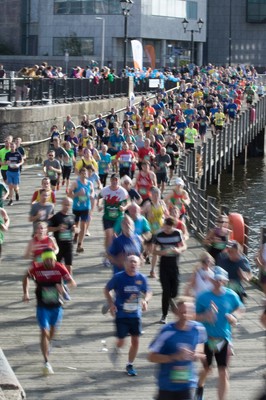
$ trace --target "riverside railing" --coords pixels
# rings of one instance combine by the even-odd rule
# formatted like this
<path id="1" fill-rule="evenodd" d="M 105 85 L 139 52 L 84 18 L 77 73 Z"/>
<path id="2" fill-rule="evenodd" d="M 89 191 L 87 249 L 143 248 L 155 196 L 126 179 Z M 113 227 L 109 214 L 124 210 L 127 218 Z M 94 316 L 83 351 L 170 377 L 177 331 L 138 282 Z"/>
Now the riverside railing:
<path id="1" fill-rule="evenodd" d="M 97 84 L 94 80 L 83 78 L 79 79 L 75 78 L 57 78 L 53 79 L 43 78 L 8 78 L 3 80 L 0 90 L 0 98 L 2 105 L 34 105 L 43 104 L 62 103 L 80 101 L 85 101 L 116 97 L 128 97 L 130 89 L 130 78 L 115 78 L 113 82 L 100 78 Z M 134 93 L 137 95 L 144 95 L 148 93 L 155 93 L 159 90 L 160 80 L 146 78 L 133 82 Z M 164 82 L 164 89 L 169 90 L 176 87 L 176 83 L 166 79 Z"/>

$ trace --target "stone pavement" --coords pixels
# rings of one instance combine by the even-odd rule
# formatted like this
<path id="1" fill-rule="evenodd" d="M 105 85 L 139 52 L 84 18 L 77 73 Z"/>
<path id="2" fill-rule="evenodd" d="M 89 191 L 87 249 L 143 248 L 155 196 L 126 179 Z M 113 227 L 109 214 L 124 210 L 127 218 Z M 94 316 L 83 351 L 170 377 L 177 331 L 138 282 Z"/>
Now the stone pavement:
<path id="1" fill-rule="evenodd" d="M 12 207 L 6 207 L 11 219 L 10 230 L 6 236 L 0 272 L 0 346 L 14 371 L 29 400 L 133 400 L 138 399 L 151 400 L 156 392 L 155 375 L 155 366 L 147 362 L 146 357 L 148 344 L 161 326 L 158 323 L 160 316 L 161 289 L 158 280 L 149 280 L 154 294 L 149 304 L 149 309 L 143 319 L 143 334 L 137 359 L 135 364 L 139 375 L 133 378 L 124 373 L 127 349 L 123 351 L 122 365 L 114 369 L 105 350 L 105 342 L 109 352 L 112 348 L 114 327 L 111 316 L 101 315 L 101 307 L 104 299 L 102 290 L 107 280 L 111 275 L 111 271 L 102 266 L 103 240 L 100 214 L 96 212 L 91 225 L 91 237 L 85 239 L 85 252 L 75 257 L 74 264 L 74 276 L 79 286 L 71 293 L 72 301 L 66 304 L 63 323 L 54 343 L 50 360 L 55 372 L 53 376 L 43 377 L 41 373 L 43 361 L 39 347 L 39 331 L 35 318 L 34 283 L 31 283 L 31 300 L 29 304 L 22 303 L 22 293 L 21 280 L 28 263 L 22 257 L 32 231 L 31 225 L 28 221 L 28 214 L 31 195 L 41 180 L 41 170 L 37 168 L 25 170 L 22 175 L 21 200 Z M 260 300 L 262 296 L 257 288 L 248 285 L 247 312 L 234 331 L 235 355 L 232 360 L 231 369 L 231 388 L 228 400 L 255 400 L 263 384 L 262 376 L 265 371 L 265 332 L 258 321 L 261 311 Z M 188 249 L 182 257 L 180 265 L 182 284 L 187 280 L 202 250 L 201 244 L 191 236 L 188 245 Z M 216 390 L 217 371 L 215 367 L 207 382 L 205 400 L 217 399 Z M 58 204 L 64 194 L 62 188 L 58 196 Z M 149 274 L 149 266 L 145 266 L 142 272 Z"/>

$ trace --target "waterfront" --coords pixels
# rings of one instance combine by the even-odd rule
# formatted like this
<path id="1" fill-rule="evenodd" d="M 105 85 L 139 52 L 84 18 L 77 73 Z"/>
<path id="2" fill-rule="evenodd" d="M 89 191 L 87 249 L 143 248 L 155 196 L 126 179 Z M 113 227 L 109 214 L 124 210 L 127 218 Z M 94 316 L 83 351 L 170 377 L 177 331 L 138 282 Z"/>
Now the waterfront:
<path id="1" fill-rule="evenodd" d="M 251 242 L 255 241 L 259 239 L 260 231 L 260 227 L 266 227 L 266 156 L 262 157 L 253 157 L 248 159 L 246 166 L 241 165 L 240 160 L 237 160 L 234 176 L 229 172 L 224 171 L 221 176 L 220 182 L 220 186 L 214 185 L 209 186 L 207 191 L 208 195 L 216 197 L 218 201 L 219 206 L 224 205 L 229 207 L 230 212 L 237 212 L 248 218 L 251 229 L 250 234 L 251 238 Z"/>

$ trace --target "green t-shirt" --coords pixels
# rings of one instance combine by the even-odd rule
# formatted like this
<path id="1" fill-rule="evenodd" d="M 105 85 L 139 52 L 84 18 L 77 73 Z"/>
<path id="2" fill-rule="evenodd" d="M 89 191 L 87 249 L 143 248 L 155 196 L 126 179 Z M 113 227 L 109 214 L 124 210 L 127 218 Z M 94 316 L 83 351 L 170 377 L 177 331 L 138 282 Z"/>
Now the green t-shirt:
<path id="1" fill-rule="evenodd" d="M 5 147 L 1 149 L 0 152 L 0 162 L 4 162 L 5 161 L 5 157 L 8 152 L 10 152 L 10 149 L 6 149 Z M 1 168 L 1 170 L 6 170 L 7 172 L 8 166 L 8 165 L 2 165 Z"/>

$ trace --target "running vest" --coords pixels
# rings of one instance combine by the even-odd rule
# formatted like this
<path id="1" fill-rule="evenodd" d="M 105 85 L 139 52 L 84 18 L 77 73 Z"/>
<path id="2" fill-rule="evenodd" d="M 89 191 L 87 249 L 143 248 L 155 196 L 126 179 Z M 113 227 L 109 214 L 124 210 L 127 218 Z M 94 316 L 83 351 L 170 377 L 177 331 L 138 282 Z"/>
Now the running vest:
<path id="1" fill-rule="evenodd" d="M 33 238 L 34 251 L 33 249 L 33 257 L 34 261 L 38 262 L 42 262 L 42 260 L 41 255 L 44 250 L 51 247 L 51 240 L 49 236 L 47 236 L 44 238 L 40 240 L 35 236 Z"/>
<path id="2" fill-rule="evenodd" d="M 82 188 L 84 190 L 84 194 L 80 196 L 76 197 L 74 197 L 73 202 L 73 210 L 77 211 L 81 211 L 90 210 L 91 208 L 91 203 L 90 199 L 91 189 L 90 183 L 87 179 L 85 183 L 81 182 L 79 178 L 77 180 L 77 187 L 74 191 L 74 193 L 75 193 L 79 192 Z"/>
<path id="3" fill-rule="evenodd" d="M 151 188 L 153 187 L 152 180 L 149 174 L 147 176 L 143 176 L 141 172 L 140 172 L 137 178 L 137 182 L 136 182 L 138 190 L 141 196 L 144 200 L 150 198 L 151 196 Z"/>
<path id="4" fill-rule="evenodd" d="M 183 204 L 182 200 L 185 198 L 183 193 L 177 193 L 174 189 L 172 197 L 170 199 L 171 203 L 179 208 L 181 214 L 184 214 L 186 211 L 185 205 Z"/>
<path id="5" fill-rule="evenodd" d="M 151 230 L 151 231 L 153 234 L 161 228 L 163 224 L 164 220 L 164 208 L 162 204 L 160 203 L 156 208 L 153 203 L 152 205 L 151 203 L 151 208 L 150 215 L 148 219 L 150 224 Z"/>

